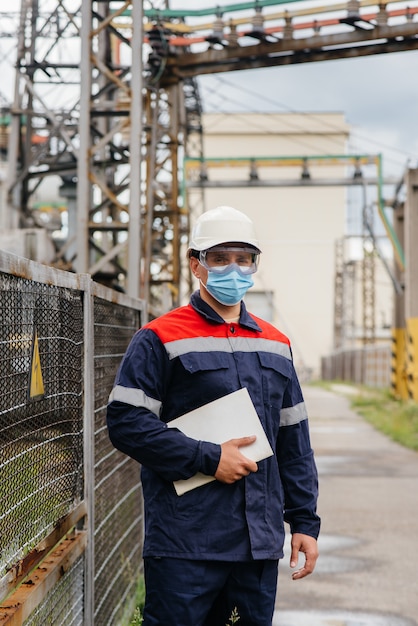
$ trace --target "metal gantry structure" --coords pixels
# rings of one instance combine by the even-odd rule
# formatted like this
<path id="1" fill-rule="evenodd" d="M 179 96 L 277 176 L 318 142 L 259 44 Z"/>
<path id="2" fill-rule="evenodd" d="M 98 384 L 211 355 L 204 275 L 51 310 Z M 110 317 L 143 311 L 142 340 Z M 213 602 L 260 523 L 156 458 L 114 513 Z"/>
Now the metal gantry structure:
<path id="1" fill-rule="evenodd" d="M 334 1 L 308 8 L 299 0 L 259 0 L 191 10 L 172 10 L 165 1 L 151 3 L 138 0 L 82 0 L 22 0 L 19 20 L 14 99 L 10 111 L 8 192 L 6 226 L 23 228 L 34 224 L 33 202 L 39 189 L 51 175 L 57 177 L 68 208 L 68 235 L 65 244 L 57 246 L 54 265 L 79 272 L 88 272 L 98 281 L 147 300 L 155 315 L 178 303 L 191 284 L 184 260 L 192 211 L 202 211 L 203 187 L 188 189 L 189 201 L 185 202 L 186 175 L 183 166 L 185 157 L 202 158 L 201 102 L 196 77 L 206 74 L 418 49 L 417 2 L 376 3 L 368 0 Z"/>

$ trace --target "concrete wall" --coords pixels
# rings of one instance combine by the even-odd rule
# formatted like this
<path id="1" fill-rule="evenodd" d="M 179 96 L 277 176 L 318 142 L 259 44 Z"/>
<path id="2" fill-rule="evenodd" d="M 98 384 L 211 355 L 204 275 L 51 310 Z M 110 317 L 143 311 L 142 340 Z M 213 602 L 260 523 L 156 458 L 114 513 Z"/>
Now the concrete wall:
<path id="1" fill-rule="evenodd" d="M 334 241 L 345 233 L 346 187 L 298 187 L 217 188 L 205 190 L 206 209 L 225 203 L 243 211 L 255 221 L 263 253 L 253 289 L 261 291 L 267 290 L 273 293 L 273 323 L 291 338 L 296 364 L 301 373 L 306 368 L 311 368 L 316 376 L 320 373 L 320 357 L 333 349 L 334 273 Z M 341 113 L 311 114 L 251 114 L 207 114 L 203 115 L 204 133 L 204 153 L 206 157 L 218 157 L 335 155 L 344 154 L 348 128 Z M 300 179 L 301 169 L 297 167 L 276 168 L 270 167 L 259 171 L 259 177 L 266 180 L 277 179 Z M 311 168 L 311 176 L 325 178 L 345 174 L 341 166 L 317 166 Z M 216 177 L 224 179 L 248 178 L 248 169 L 238 169 L 216 172 Z"/>

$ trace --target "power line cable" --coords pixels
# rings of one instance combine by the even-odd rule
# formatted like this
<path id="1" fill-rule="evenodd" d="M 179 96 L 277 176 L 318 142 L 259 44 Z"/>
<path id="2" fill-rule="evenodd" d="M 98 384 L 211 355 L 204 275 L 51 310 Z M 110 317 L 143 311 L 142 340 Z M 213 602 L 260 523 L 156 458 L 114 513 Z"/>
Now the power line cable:
<path id="1" fill-rule="evenodd" d="M 296 123 L 292 123 L 287 120 L 283 120 L 283 123 L 291 129 L 301 132 L 306 136 L 318 136 L 319 131 L 310 131 Z M 252 107 L 243 105 L 241 101 L 237 101 L 227 96 L 223 95 L 222 98 L 222 104 L 229 103 L 238 104 L 247 111 L 253 113 L 258 113 L 263 114 L 263 111 L 255 111 Z M 249 123 L 247 116 L 245 120 L 246 125 L 262 131 L 262 133 L 270 136 L 274 134 L 271 130 L 264 125 L 260 124 L 253 120 Z M 301 148 L 312 150 L 312 145 L 300 138 L 293 137 L 292 142 L 303 147 Z M 321 137 L 321 141 L 325 140 L 335 145 L 338 140 L 334 137 L 328 136 Z M 318 113 L 317 115 L 311 115 L 311 117 L 315 117 L 317 122 L 324 122 L 325 126 L 325 120 L 323 120 Z M 339 132 L 340 136 L 342 132 L 340 127 L 334 125 L 331 129 L 335 132 Z M 329 151 L 324 148 L 318 152 L 322 154 L 328 154 Z M 234 117 L 235 119 L 241 117 L 242 114 L 235 112 Z M 226 116 L 230 115 L 230 112 L 220 111 Z M 301 115 L 296 110 L 291 113 Z M 219 107 L 216 107 L 217 112 L 219 112 Z M 282 134 L 278 132 L 275 134 Z"/>
<path id="2" fill-rule="evenodd" d="M 299 111 L 290 107 L 285 104 L 253 90 L 226 80 L 217 76 L 213 78 L 219 83 L 235 89 L 253 97 L 261 100 L 265 103 L 270 103 L 282 109 L 286 112 L 302 115 L 308 118 L 316 118 L 318 122 L 318 115 L 309 112 Z M 417 158 L 417 155 L 410 152 L 403 151 L 395 146 L 390 146 L 377 141 L 355 132 L 351 132 L 351 137 L 357 138 L 368 143 L 373 144 L 379 147 L 401 154 L 406 160 L 409 158 Z M 320 120 L 325 127 L 341 132 L 341 129 L 328 120 Z M 223 94 L 222 97 L 222 102 L 232 100 Z M 388 159 L 399 165 L 401 162 L 394 159 Z M 236 102 L 242 107 L 244 106 L 242 101 Z M 335 141 L 337 140 L 328 136 L 329 141 Z M 251 110 L 247 106 L 245 110 Z M 302 126 L 299 130 L 304 130 Z M 405 160 L 402 164 L 405 165 Z M 257 111 L 261 113 L 264 111 Z M 202 87 L 206 88 L 203 84 Z M 253 113 L 255 111 L 251 109 Z"/>
<path id="3" fill-rule="evenodd" d="M 287 112 L 305 116 L 309 118 L 318 118 L 318 114 L 293 109 L 284 104 L 252 90 L 225 80 L 216 76 L 216 80 L 230 87 L 234 88 L 252 96 L 263 100 L 263 102 L 269 102 L 274 105 L 283 109 Z M 393 146 L 386 145 L 368 138 L 357 133 L 353 133 L 358 137 L 370 143 L 373 143 L 383 148 L 389 149 L 404 155 L 410 154 Z M 321 123 L 328 128 L 341 132 L 341 129 L 328 120 L 321 120 Z M 242 106 L 242 101 L 237 102 Z M 228 99 L 223 96 L 224 101 Z M 303 127 L 298 127 L 302 130 L 303 130 Z M 298 126 L 294 124 L 295 127 Z"/>

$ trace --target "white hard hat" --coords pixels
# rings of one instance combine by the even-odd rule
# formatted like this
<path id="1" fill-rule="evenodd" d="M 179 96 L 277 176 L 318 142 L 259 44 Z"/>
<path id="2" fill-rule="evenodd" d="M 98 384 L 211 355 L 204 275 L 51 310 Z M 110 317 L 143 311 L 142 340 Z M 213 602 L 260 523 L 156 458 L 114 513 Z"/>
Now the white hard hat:
<path id="1" fill-rule="evenodd" d="M 193 229 L 191 239 L 189 245 L 189 249 L 200 251 L 222 244 L 231 242 L 242 243 L 249 245 L 255 248 L 260 252 L 258 240 L 255 231 L 254 225 L 250 218 L 243 213 L 229 206 L 219 206 L 204 213 L 199 217 Z"/>

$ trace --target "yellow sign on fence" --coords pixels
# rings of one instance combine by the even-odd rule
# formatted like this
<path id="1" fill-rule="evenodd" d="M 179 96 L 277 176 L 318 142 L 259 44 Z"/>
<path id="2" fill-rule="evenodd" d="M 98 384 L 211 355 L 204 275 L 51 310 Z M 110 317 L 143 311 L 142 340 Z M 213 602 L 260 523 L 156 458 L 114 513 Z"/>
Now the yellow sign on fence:
<path id="1" fill-rule="evenodd" d="M 30 374 L 29 391 L 29 395 L 30 399 L 38 399 L 44 395 L 44 387 L 40 359 L 38 337 L 36 329 L 35 328 L 33 339 L 32 350 L 31 367 Z"/>

